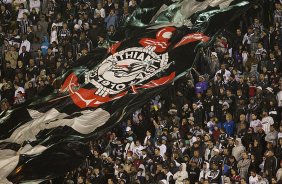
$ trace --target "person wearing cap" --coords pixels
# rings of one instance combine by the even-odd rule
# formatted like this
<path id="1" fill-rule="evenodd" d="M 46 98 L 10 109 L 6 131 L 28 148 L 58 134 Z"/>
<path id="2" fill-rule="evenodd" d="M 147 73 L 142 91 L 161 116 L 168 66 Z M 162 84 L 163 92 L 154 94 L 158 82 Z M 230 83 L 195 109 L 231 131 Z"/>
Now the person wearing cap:
<path id="1" fill-rule="evenodd" d="M 214 162 L 218 163 L 223 160 L 223 158 L 221 154 L 220 155 L 220 150 L 217 148 L 216 148 L 212 151 L 214 152 L 214 156 L 212 158 L 211 156 L 210 162 Z"/>
<path id="2" fill-rule="evenodd" d="M 135 141 L 137 137 L 133 131 L 132 128 L 133 127 L 127 126 L 125 130 L 126 134 L 126 138 L 131 137 L 133 138 L 133 141 Z"/>

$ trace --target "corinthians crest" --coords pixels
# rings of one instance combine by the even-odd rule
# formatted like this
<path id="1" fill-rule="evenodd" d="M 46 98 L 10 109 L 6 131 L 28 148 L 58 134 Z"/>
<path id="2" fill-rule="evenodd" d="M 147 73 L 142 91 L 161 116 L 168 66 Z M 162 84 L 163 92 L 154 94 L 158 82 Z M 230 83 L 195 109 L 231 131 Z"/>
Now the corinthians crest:
<path id="1" fill-rule="evenodd" d="M 130 93 L 138 93 L 139 89 L 147 89 L 152 88 L 166 84 L 174 80 L 176 71 L 165 72 L 175 61 L 169 61 L 168 48 L 171 44 L 170 39 L 176 29 L 173 27 L 166 27 L 157 32 L 155 38 L 142 38 L 137 42 L 142 46 L 129 48 L 116 52 L 117 48 L 120 46 L 120 42 L 113 45 L 109 50 L 112 55 L 109 56 L 104 60 L 95 68 L 84 73 L 84 83 L 80 85 L 78 77 L 74 72 L 70 73 L 66 78 L 61 88 L 62 92 L 68 92 L 70 97 L 77 106 L 81 108 L 92 107 L 97 107 L 104 103 L 118 99 Z M 190 44 L 188 43 L 199 41 L 207 42 L 210 38 L 201 33 L 191 33 L 182 38 L 180 41 L 173 46 L 174 49 L 183 45 Z"/>
<path id="2" fill-rule="evenodd" d="M 171 65 L 168 62 L 168 53 L 158 55 L 154 51 L 156 47 L 154 46 L 147 46 L 145 47 L 134 47 L 123 50 L 114 54 L 110 56 L 94 69 L 89 71 L 85 73 L 85 84 L 90 83 L 94 85 L 98 89 L 95 94 L 104 97 L 110 94 L 110 95 L 117 94 L 123 91 L 130 86 L 141 85 L 143 84 L 143 82 L 151 78 Z"/>

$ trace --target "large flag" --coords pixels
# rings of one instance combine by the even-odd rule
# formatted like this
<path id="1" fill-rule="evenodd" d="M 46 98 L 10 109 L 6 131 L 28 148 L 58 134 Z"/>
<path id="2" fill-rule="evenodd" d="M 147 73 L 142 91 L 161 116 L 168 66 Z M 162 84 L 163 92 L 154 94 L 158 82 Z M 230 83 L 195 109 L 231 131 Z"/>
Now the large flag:
<path id="1" fill-rule="evenodd" d="M 63 175 L 79 166 L 90 152 L 86 144 L 90 140 L 99 137 L 128 115 L 138 109 L 152 98 L 160 93 L 182 76 L 191 68 L 198 53 L 196 48 L 208 46 L 212 41 L 214 36 L 250 7 L 251 3 L 247 1 L 240 1 L 204 0 L 187 0 L 167 2 L 144 0 L 144 4 L 127 21 L 124 29 L 129 33 L 128 37 L 111 46 L 108 50 L 98 49 L 91 54 L 78 60 L 75 66 L 57 80 L 61 85 L 61 89 L 43 98 L 35 99 L 31 102 L 27 102 L 21 106 L 1 113 L 0 128 L 0 183 L 16 183 L 32 181 L 42 181 Z M 141 15 L 146 15 L 147 19 L 143 19 Z"/>

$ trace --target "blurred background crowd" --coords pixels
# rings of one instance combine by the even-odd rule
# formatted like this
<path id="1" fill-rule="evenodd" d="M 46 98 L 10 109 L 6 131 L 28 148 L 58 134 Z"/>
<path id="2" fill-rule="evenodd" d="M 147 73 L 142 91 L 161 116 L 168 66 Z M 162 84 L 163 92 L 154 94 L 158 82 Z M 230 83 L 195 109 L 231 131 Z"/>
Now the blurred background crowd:
<path id="1" fill-rule="evenodd" d="M 118 183 L 133 184 L 137 183 L 160 184 L 228 183 L 271 184 L 282 182 L 282 126 L 281 122 L 282 102 L 282 57 L 281 53 L 282 41 L 282 3 L 278 0 L 261 0 L 218 36 L 214 44 L 207 49 L 202 49 L 202 54 L 195 66 L 186 76 L 179 80 L 167 90 L 153 99 L 99 139 L 94 140 L 89 143 L 91 151 L 85 161 L 79 168 L 52 182 L 72 184 L 114 184 Z M 139 6 L 140 0 L 97 0 L 93 1 L 65 0 L 0 0 L 0 50 L 1 72 L 0 90 L 1 98 L 1 111 L 7 110 L 39 95 L 70 67 L 80 58 L 92 52 L 96 48 L 108 48 L 116 36 L 116 31 L 121 23 Z"/>

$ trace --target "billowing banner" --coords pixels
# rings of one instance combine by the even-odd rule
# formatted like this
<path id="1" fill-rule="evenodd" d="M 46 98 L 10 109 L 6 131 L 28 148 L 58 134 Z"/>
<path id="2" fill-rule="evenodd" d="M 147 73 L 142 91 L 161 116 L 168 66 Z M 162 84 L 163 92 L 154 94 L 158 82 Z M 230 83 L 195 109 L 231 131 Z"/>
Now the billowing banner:
<path id="1" fill-rule="evenodd" d="M 0 128 L 0 183 L 17 183 L 25 181 L 42 181 L 63 175 L 79 166 L 90 152 L 86 144 L 89 140 L 99 137 L 121 120 L 167 88 L 175 81 L 185 74 L 192 66 L 196 57 L 198 48 L 207 46 L 212 43 L 213 37 L 237 17 L 247 10 L 252 5 L 246 1 L 228 1 L 212 0 L 204 1 L 188 0 L 172 2 L 162 5 L 154 1 L 146 1 L 142 2 L 147 6 L 154 2 L 157 8 L 146 11 L 146 7 L 138 9 L 127 21 L 125 29 L 129 31 L 128 37 L 119 41 L 108 49 L 97 49 L 93 53 L 78 60 L 75 66 L 68 71 L 58 80 L 61 84 L 60 90 L 45 97 L 35 99 L 31 102 L 27 102 L 21 106 L 1 113 Z M 174 12 L 177 16 L 182 15 L 181 26 L 175 22 L 176 18 L 168 18 L 169 12 Z M 147 23 L 139 19 L 137 15 L 143 14 L 147 12 Z M 190 5 L 192 8 L 187 15 L 183 13 Z M 136 26 L 137 21 L 142 26 Z M 149 14 L 152 10 L 155 14 Z M 184 23 L 189 22 L 189 26 Z"/>

